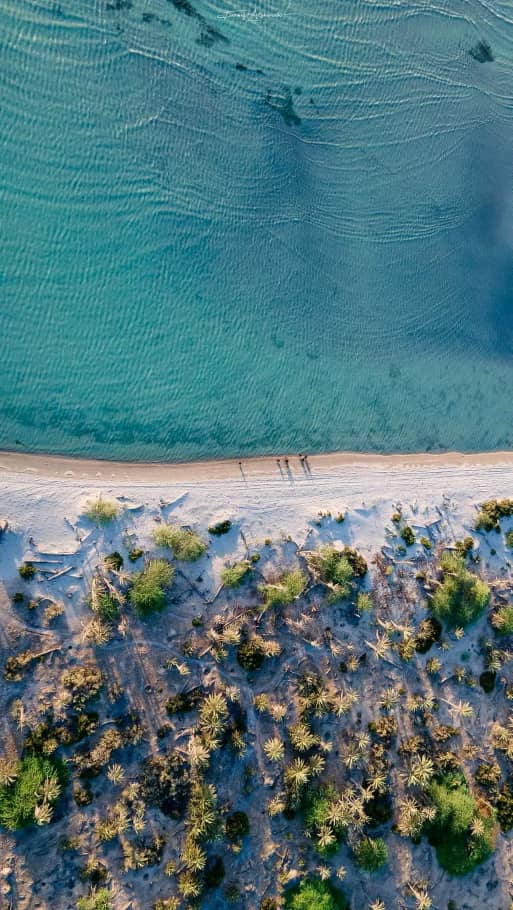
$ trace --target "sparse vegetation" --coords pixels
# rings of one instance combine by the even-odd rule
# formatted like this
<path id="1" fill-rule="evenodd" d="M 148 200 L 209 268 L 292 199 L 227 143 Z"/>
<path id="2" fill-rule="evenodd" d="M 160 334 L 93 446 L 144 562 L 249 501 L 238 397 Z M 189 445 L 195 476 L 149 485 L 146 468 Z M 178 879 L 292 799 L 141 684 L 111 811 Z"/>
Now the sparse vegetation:
<path id="1" fill-rule="evenodd" d="M 251 569 L 251 565 L 249 561 L 243 560 L 223 569 L 221 573 L 221 580 L 226 587 L 233 588 L 238 588 L 249 575 Z"/>
<path id="2" fill-rule="evenodd" d="M 299 569 L 294 569 L 285 573 L 274 583 L 270 583 L 263 585 L 261 589 L 264 596 L 265 607 L 270 607 L 285 606 L 291 604 L 295 598 L 301 594 L 306 585 L 307 579 L 303 572 Z"/>
<path id="3" fill-rule="evenodd" d="M 100 495 L 97 499 L 88 501 L 86 504 L 85 516 L 91 521 L 100 526 L 104 525 L 112 521 L 118 517 L 120 510 L 118 505 L 113 501 L 104 498 Z"/>
<path id="4" fill-rule="evenodd" d="M 71 871 L 83 896 L 74 899 L 77 910 L 110 910 L 129 883 L 132 904 L 163 910 L 225 902 L 242 908 L 248 901 L 263 910 L 338 910 L 363 901 L 366 910 L 384 910 L 402 903 L 415 910 L 447 905 L 445 888 L 457 886 L 433 873 L 432 861 L 451 876 L 468 875 L 467 894 L 480 885 L 476 868 L 497 849 L 497 869 L 506 868 L 508 841 L 496 832 L 513 830 L 513 684 L 512 679 L 513 591 L 508 554 L 500 548 L 492 561 L 486 540 L 478 547 L 455 509 L 450 528 L 413 508 L 417 549 L 408 559 L 397 558 L 409 545 L 405 508 L 382 534 L 383 548 L 365 560 L 357 548 L 324 542 L 338 534 L 333 513 L 323 511 L 308 527 L 305 540 L 292 541 L 284 529 L 256 553 L 244 537 L 245 560 L 233 533 L 215 548 L 226 560 L 219 583 L 219 556 L 178 571 L 170 561 L 155 558 L 156 546 L 167 546 L 173 561 L 195 553 L 194 537 L 205 553 L 206 532 L 158 523 L 155 544 L 146 546 L 148 521 L 130 513 L 130 521 L 104 535 L 86 534 L 74 559 L 51 560 L 31 544 L 40 584 L 36 595 L 14 597 L 17 559 L 4 550 L 13 570 L 6 572 L 4 684 L 5 757 L 0 758 L 0 824 L 20 856 L 27 843 L 41 861 L 40 874 L 54 886 L 58 876 Z M 131 575 L 126 557 L 138 539 L 145 541 L 146 563 Z M 43 840 L 38 828 L 51 822 L 53 809 L 60 823 L 55 838 Z M 357 541 L 350 511 L 345 518 L 344 537 Z M 348 873 L 347 897 L 333 885 Z M 504 904 L 506 892 L 500 880 L 493 898 Z M 147 874 L 155 885 L 149 900 Z M 56 907 L 65 910 L 55 887 Z M 161 517 L 163 502 L 151 514 Z"/>
<path id="5" fill-rule="evenodd" d="M 207 545 L 196 532 L 191 529 L 163 523 L 156 528 L 154 532 L 154 540 L 157 546 L 171 549 L 175 558 L 182 561 L 191 562 L 198 560 L 206 551 Z"/>

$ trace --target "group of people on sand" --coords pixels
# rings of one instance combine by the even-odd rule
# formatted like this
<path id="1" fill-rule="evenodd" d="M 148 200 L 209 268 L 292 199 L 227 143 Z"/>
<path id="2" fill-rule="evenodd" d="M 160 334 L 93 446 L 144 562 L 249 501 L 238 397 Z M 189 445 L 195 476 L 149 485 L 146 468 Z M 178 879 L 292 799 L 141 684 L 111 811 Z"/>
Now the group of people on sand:
<path id="1" fill-rule="evenodd" d="M 309 469 L 308 454 L 298 453 L 298 457 L 303 468 Z M 289 458 L 285 456 L 282 460 L 279 456 L 277 459 L 276 457 L 276 462 L 281 471 L 281 465 L 282 461 L 288 471 L 289 465 Z M 240 459 L 238 463 L 240 469 L 242 470 L 242 462 Z"/>

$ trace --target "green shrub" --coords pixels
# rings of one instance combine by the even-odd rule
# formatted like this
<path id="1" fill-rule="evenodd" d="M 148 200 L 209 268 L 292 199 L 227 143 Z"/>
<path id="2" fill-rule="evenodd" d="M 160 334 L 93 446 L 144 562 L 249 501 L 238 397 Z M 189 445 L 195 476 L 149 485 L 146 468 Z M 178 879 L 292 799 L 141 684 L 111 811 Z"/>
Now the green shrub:
<path id="1" fill-rule="evenodd" d="M 191 529 L 167 524 L 161 524 L 154 531 L 154 540 L 157 546 L 166 547 L 172 550 L 176 559 L 188 562 L 196 561 L 203 555 L 207 548 L 206 544 L 197 533 Z"/>
<path id="2" fill-rule="evenodd" d="M 309 555 L 310 565 L 319 575 L 322 581 L 331 587 L 335 599 L 349 597 L 354 587 L 354 581 L 356 577 L 363 577 L 367 571 L 367 564 L 361 555 L 354 549 L 345 546 L 342 551 L 331 545 L 325 545 Z"/>
<path id="3" fill-rule="evenodd" d="M 113 501 L 103 499 L 101 495 L 95 500 L 91 500 L 86 503 L 86 509 L 85 513 L 86 517 L 98 525 L 103 525 L 117 518 L 119 514 L 119 506 Z"/>
<path id="4" fill-rule="evenodd" d="M 213 525 L 208 528 L 209 533 L 214 536 L 221 536 L 228 533 L 232 526 L 231 520 L 225 520 L 217 523 Z"/>
<path id="5" fill-rule="evenodd" d="M 355 858 L 357 865 L 367 871 L 373 872 L 378 870 L 387 863 L 388 855 L 388 850 L 383 838 L 378 838 L 374 839 L 367 836 L 362 838 L 355 844 L 354 849 Z"/>
<path id="6" fill-rule="evenodd" d="M 436 811 L 435 819 L 426 826 L 429 839 L 436 849 L 438 861 L 442 868 L 454 875 L 464 875 L 485 860 L 494 850 L 494 840 L 495 817 L 492 808 L 483 800 L 477 801 L 469 789 L 464 777 L 458 773 L 449 773 L 432 782 L 428 792 Z M 482 833 L 473 833 L 473 825 L 479 819 L 482 829 Z"/>
<path id="7" fill-rule="evenodd" d="M 474 545 L 474 541 L 471 536 L 467 536 L 462 540 L 457 540 L 455 543 L 455 551 L 458 556 L 465 557 L 473 549 Z"/>
<path id="8" fill-rule="evenodd" d="M 12 780 L 0 786 L 0 825 L 12 830 L 24 827 L 36 821 L 40 824 L 47 823 L 51 817 L 38 816 L 40 808 L 46 806 L 51 809 L 59 797 L 64 776 L 62 768 L 50 758 L 33 754 L 21 759 L 13 770 Z"/>
<path id="9" fill-rule="evenodd" d="M 411 546 L 415 541 L 415 534 L 413 530 L 410 526 L 404 526 L 401 531 L 401 537 L 407 546 Z"/>
<path id="10" fill-rule="evenodd" d="M 511 530 L 505 533 L 505 545 L 507 549 L 513 549 L 513 530 Z"/>
<path id="11" fill-rule="evenodd" d="M 222 570 L 221 575 L 221 580 L 226 587 L 235 588 L 239 587 L 246 578 L 251 568 L 249 561 L 244 560 Z"/>
<path id="12" fill-rule="evenodd" d="M 500 531 L 500 520 L 504 517 L 509 517 L 513 515 L 513 499 L 504 499 L 502 500 L 492 499 L 482 503 L 476 522 L 476 529 L 479 530 L 489 531 L 493 530 Z"/>
<path id="13" fill-rule="evenodd" d="M 469 571 L 465 566 L 462 558 L 448 554 L 443 555 L 441 565 L 444 580 L 436 590 L 431 601 L 431 609 L 437 618 L 456 626 L 464 626 L 476 619 L 488 605 L 490 597 L 490 592 L 487 584 Z"/>
<path id="14" fill-rule="evenodd" d="M 165 590 L 172 582 L 175 572 L 174 568 L 167 561 L 158 559 L 148 562 L 142 571 L 134 574 L 129 596 L 130 601 L 140 615 L 145 616 L 164 608 L 166 603 Z"/>
<path id="15" fill-rule="evenodd" d="M 274 584 L 264 584 L 260 589 L 264 595 L 265 604 L 267 607 L 284 606 L 292 603 L 294 599 L 300 595 L 306 586 L 307 579 L 303 572 L 299 569 L 295 569 L 283 574 L 279 580 Z"/>
<path id="16" fill-rule="evenodd" d="M 320 854 L 329 855 L 338 849 L 346 834 L 346 825 L 338 824 L 333 821 L 331 812 L 332 806 L 338 802 L 339 794 L 336 788 L 331 784 L 324 784 L 318 786 L 310 787 L 305 794 L 301 802 L 301 811 L 304 819 L 306 834 L 314 840 L 316 848 Z"/>
<path id="17" fill-rule="evenodd" d="M 18 569 L 20 577 L 25 580 L 31 580 L 36 574 L 36 568 L 32 562 L 28 561 L 22 564 Z"/>
<path id="18" fill-rule="evenodd" d="M 427 537 L 423 536 L 419 539 L 422 546 L 423 546 L 425 550 L 430 551 L 432 548 L 432 543 L 430 539 Z"/>
<path id="19" fill-rule="evenodd" d="M 373 603 L 372 598 L 370 594 L 365 592 L 359 592 L 357 599 L 357 609 L 359 613 L 363 613 L 372 611 L 373 607 Z"/>
<path id="20" fill-rule="evenodd" d="M 93 890 L 86 896 L 81 897 L 77 901 L 77 910 L 111 910 L 111 892 L 106 888 L 102 888 L 97 890 Z"/>
<path id="21" fill-rule="evenodd" d="M 111 595 L 106 590 L 93 600 L 91 600 L 91 608 L 98 616 L 102 621 L 108 623 L 113 622 L 119 617 L 119 608 L 118 604 Z"/>
<path id="22" fill-rule="evenodd" d="M 250 830 L 249 820 L 247 814 L 241 811 L 235 811 L 226 818 L 226 835 L 229 840 L 237 840 L 247 835 Z"/>
<path id="23" fill-rule="evenodd" d="M 342 891 L 334 886 L 328 881 L 312 878 L 307 878 L 285 891 L 283 906 L 285 910 L 347 910 L 348 904 Z"/>

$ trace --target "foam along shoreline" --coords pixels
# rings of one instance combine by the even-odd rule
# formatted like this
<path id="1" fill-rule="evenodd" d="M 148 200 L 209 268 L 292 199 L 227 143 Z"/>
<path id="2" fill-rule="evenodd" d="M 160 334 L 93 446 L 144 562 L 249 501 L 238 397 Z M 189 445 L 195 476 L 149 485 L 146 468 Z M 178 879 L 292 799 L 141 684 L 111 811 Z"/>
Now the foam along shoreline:
<path id="1" fill-rule="evenodd" d="M 513 467 L 513 451 L 497 451 L 473 453 L 450 452 L 432 453 L 399 453 L 393 454 L 337 452 L 308 455 L 307 462 L 302 464 L 298 455 L 278 456 L 255 456 L 241 459 L 207 460 L 184 462 L 125 462 L 64 456 L 5 451 L 0 451 L 0 474 L 29 474 L 46 478 L 117 482 L 152 483 L 165 483 L 254 478 L 271 476 L 275 479 L 306 476 L 310 478 L 350 467 L 382 471 L 388 469 L 418 469 L 437 470 L 447 468 L 473 469 L 495 466 Z"/>

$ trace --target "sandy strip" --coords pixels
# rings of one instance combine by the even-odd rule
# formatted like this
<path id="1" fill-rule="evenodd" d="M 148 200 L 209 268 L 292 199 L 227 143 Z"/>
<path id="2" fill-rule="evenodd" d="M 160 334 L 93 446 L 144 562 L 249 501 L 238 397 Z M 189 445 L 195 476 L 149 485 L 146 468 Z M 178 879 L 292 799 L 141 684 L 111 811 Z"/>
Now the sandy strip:
<path id="1" fill-rule="evenodd" d="M 262 456 L 243 459 L 217 460 L 176 463 L 123 462 L 15 452 L 0 451 L 0 472 L 12 474 L 29 474 L 46 478 L 60 478 L 153 484 L 271 477 L 275 478 L 306 475 L 311 479 L 318 475 L 351 467 L 375 469 L 380 473 L 387 469 L 407 469 L 483 468 L 489 466 L 513 466 L 513 451 L 473 453 L 448 452 L 440 453 L 384 454 L 348 452 L 337 452 L 307 456 L 308 471 L 297 456 L 289 456 L 288 467 L 283 456 L 278 463 L 276 456 Z"/>

